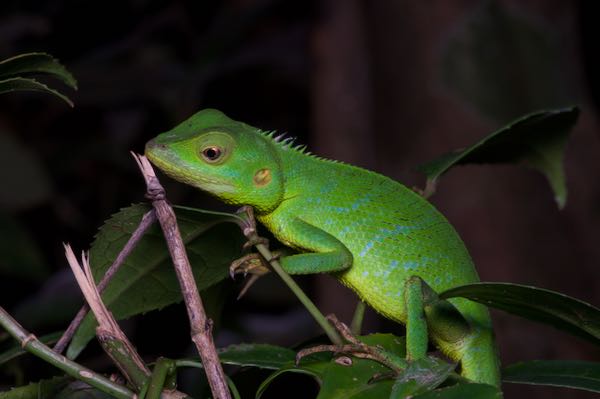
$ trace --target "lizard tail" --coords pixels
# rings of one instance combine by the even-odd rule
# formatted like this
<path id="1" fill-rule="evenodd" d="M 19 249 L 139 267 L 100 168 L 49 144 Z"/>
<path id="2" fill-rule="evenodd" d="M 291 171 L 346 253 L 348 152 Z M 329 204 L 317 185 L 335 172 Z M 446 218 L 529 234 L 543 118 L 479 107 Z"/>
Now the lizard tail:
<path id="1" fill-rule="evenodd" d="M 471 335 L 460 350 L 461 354 L 460 358 L 462 373 L 463 376 L 474 381 L 490 384 L 496 386 L 500 386 L 500 364 L 496 346 L 490 317 L 487 309 L 482 305 L 471 303 L 473 309 L 469 312 L 472 329 Z"/>

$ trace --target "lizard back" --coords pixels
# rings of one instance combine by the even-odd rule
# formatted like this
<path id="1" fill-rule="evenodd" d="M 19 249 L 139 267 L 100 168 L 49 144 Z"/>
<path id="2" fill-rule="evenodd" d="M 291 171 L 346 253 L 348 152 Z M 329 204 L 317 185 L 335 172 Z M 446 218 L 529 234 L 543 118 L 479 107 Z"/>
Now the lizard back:
<path id="1" fill-rule="evenodd" d="M 403 322 L 405 318 L 402 301 L 404 283 L 409 276 L 421 276 L 437 293 L 458 285 L 475 282 L 479 280 L 467 250 L 457 233 L 444 216 L 422 197 L 398 182 L 379 174 L 354 166 L 299 153 L 291 149 L 282 149 L 282 164 L 286 181 L 284 199 L 275 211 L 267 215 L 260 215 L 259 219 L 284 243 L 302 251 L 301 244 L 294 242 L 294 237 L 286 235 L 286 224 L 291 214 L 329 233 L 345 244 L 353 256 L 353 265 L 347 271 L 336 273 L 337 278 L 356 292 L 375 309 L 387 317 Z"/>

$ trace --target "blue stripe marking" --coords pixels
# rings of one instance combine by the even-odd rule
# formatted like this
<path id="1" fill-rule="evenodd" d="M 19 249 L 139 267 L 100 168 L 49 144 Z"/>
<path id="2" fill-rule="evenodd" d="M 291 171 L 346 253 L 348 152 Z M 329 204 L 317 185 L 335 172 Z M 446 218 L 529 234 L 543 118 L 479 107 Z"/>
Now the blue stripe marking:
<path id="1" fill-rule="evenodd" d="M 371 241 L 369 242 L 368 242 L 359 254 L 360 257 L 364 257 L 373 247 L 375 242 Z"/>

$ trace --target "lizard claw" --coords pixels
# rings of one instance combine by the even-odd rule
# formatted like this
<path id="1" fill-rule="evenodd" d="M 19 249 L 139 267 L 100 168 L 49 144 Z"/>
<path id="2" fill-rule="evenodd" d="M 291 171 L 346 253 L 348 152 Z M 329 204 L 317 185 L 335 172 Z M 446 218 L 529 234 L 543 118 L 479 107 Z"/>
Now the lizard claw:
<path id="1" fill-rule="evenodd" d="M 253 284 L 262 276 L 270 272 L 267 261 L 258 253 L 250 253 L 232 262 L 229 269 L 230 278 L 234 278 L 236 274 L 242 274 L 245 276 L 250 273 L 251 276 L 244 285 L 238 296 L 238 299 L 242 297 Z"/>
<path id="2" fill-rule="evenodd" d="M 256 237 L 250 239 L 243 244 L 243 250 L 246 251 L 250 249 L 254 246 L 260 244 L 262 244 L 268 247 L 269 245 L 269 240 L 265 238 L 256 236 Z"/>
<path id="3" fill-rule="evenodd" d="M 261 276 L 269 272 L 270 271 L 264 258 L 260 254 L 256 253 L 250 253 L 232 262 L 229 269 L 230 275 L 233 278 L 237 274 L 242 274 L 247 275 L 248 273 Z"/>
<path id="4" fill-rule="evenodd" d="M 259 275 L 253 274 L 246 280 L 236 299 L 238 300 L 242 298 L 248 290 L 261 276 Z"/>

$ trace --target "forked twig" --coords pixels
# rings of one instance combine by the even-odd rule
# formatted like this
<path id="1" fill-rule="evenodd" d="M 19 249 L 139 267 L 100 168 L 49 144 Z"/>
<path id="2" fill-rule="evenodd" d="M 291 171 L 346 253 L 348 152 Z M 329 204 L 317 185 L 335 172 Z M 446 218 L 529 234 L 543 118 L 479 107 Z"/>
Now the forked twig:
<path id="1" fill-rule="evenodd" d="M 201 358 L 208 381 L 215 399 L 231 399 L 225 376 L 212 337 L 212 321 L 206 317 L 203 305 L 195 282 L 190 264 L 172 207 L 167 203 L 164 189 L 158 180 L 151 165 L 145 156 L 132 153 L 144 177 L 147 187 L 147 196 L 151 201 L 164 234 L 179 282 L 190 322 L 192 340 L 195 344 Z"/>
<path id="2" fill-rule="evenodd" d="M 135 394 L 131 390 L 108 379 L 83 366 L 76 363 L 55 352 L 50 348 L 41 342 L 32 334 L 27 331 L 0 306 L 0 326 L 4 328 L 12 337 L 18 341 L 25 350 L 63 371 L 67 374 L 119 399 L 127 399 L 134 398 Z"/>
<path id="3" fill-rule="evenodd" d="M 339 334 L 330 324 L 312 301 L 306 295 L 298 285 L 282 267 L 280 263 L 265 243 L 265 240 L 258 236 L 255 221 L 253 208 L 249 206 L 244 206 L 238 210 L 238 215 L 244 216 L 244 223 L 239 224 L 245 237 L 247 238 L 250 245 L 254 245 L 260 254 L 296 296 L 305 307 L 326 334 L 333 344 L 338 345 L 342 345 L 343 341 Z"/>
<path id="4" fill-rule="evenodd" d="M 144 234 L 148 229 L 156 220 L 155 210 L 151 210 L 144 214 L 140 223 L 123 248 L 105 274 L 97 286 L 97 290 L 102 293 L 108 284 L 124 262 L 127 257 L 136 246 Z M 84 304 L 54 347 L 54 351 L 58 353 L 62 353 L 74 335 L 89 310 L 88 303 Z"/>
<path id="5" fill-rule="evenodd" d="M 97 335 L 104 349 L 131 384 L 135 387 L 138 392 L 143 389 L 151 373 L 133 346 L 118 325 L 116 321 L 101 299 L 100 294 L 95 284 L 89 262 L 89 255 L 83 253 L 81 259 L 82 267 L 78 262 L 70 246 L 65 243 L 65 251 L 66 257 L 81 290 L 95 317 L 98 322 Z"/>

